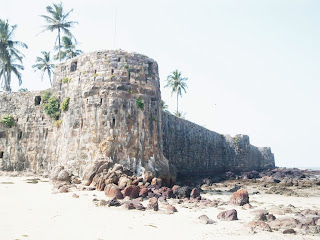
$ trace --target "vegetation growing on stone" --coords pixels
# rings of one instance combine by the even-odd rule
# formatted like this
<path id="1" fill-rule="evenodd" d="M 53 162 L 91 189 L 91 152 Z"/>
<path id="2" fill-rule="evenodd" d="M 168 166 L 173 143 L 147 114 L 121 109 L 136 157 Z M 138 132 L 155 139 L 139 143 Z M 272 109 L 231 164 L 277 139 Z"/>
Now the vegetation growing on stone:
<path id="1" fill-rule="evenodd" d="M 62 120 L 56 120 L 54 123 L 55 127 L 60 127 L 61 123 L 62 125 Z"/>
<path id="2" fill-rule="evenodd" d="M 136 103 L 138 108 L 142 110 L 144 109 L 144 102 L 142 98 L 140 97 L 136 99 Z"/>
<path id="3" fill-rule="evenodd" d="M 237 137 L 235 137 L 233 141 L 233 142 L 237 147 L 240 142 L 240 139 Z"/>
<path id="4" fill-rule="evenodd" d="M 64 112 L 68 110 L 69 105 L 70 97 L 68 97 L 64 100 L 63 101 L 61 104 L 61 108 L 60 106 L 61 110 L 65 111 Z"/>
<path id="5" fill-rule="evenodd" d="M 16 125 L 16 123 L 13 116 L 8 114 L 6 114 L 1 117 L 1 122 L 6 126 L 10 128 Z"/>
<path id="6" fill-rule="evenodd" d="M 65 84 L 70 82 L 71 80 L 71 78 L 65 77 L 61 80 L 63 81 L 61 82 Z"/>
<path id="7" fill-rule="evenodd" d="M 47 112 L 45 113 L 51 117 L 51 118 L 56 119 L 60 116 L 59 106 L 59 102 L 55 95 L 52 95 L 48 100 L 48 102 L 44 104 L 43 103 L 44 111 Z"/>
<path id="8" fill-rule="evenodd" d="M 51 93 L 48 89 L 47 91 L 44 91 L 42 95 L 42 98 L 43 102 L 47 102 L 49 99 L 51 95 Z"/>

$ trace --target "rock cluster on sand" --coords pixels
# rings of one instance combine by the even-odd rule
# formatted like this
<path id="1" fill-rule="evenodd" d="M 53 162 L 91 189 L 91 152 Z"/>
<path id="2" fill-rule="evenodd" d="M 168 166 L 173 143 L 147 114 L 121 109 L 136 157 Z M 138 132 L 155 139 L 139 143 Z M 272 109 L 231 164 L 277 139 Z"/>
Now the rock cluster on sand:
<path id="1" fill-rule="evenodd" d="M 94 203 L 98 206 L 116 207 L 121 206 L 125 209 L 129 210 L 134 209 L 141 211 L 149 210 L 154 211 L 158 211 L 170 214 L 177 212 L 176 203 L 182 208 L 196 208 L 200 209 L 208 207 L 221 207 L 223 211 L 226 205 L 232 205 L 237 209 L 231 209 L 220 212 L 216 217 L 221 221 L 231 221 L 238 220 L 238 210 L 251 212 L 253 216 L 244 223 L 253 233 L 261 231 L 271 232 L 276 231 L 285 234 L 320 234 L 320 209 L 301 209 L 295 208 L 292 204 L 286 205 L 272 206 L 267 209 L 258 209 L 254 201 L 252 201 L 253 207 L 249 202 L 249 192 L 242 187 L 248 187 L 251 183 L 258 187 L 252 194 L 258 194 L 263 191 L 266 192 L 275 187 L 277 189 L 276 194 L 279 189 L 284 188 L 279 186 L 288 185 L 286 193 L 290 190 L 295 191 L 288 186 L 296 180 L 298 187 L 308 188 L 311 186 L 318 186 L 317 184 L 307 172 L 303 173 L 302 171 L 281 169 L 265 171 L 259 173 L 254 171 L 245 173 L 238 175 L 230 172 L 226 174 L 232 179 L 238 179 L 219 183 L 212 183 L 217 179 L 217 175 L 210 179 L 180 181 L 180 185 L 168 186 L 164 186 L 161 179 L 148 174 L 143 177 L 137 177 L 129 170 L 119 164 L 113 164 L 101 161 L 92 165 L 86 169 L 86 179 L 82 179 L 82 184 L 79 184 L 80 180 L 71 174 L 62 166 L 55 167 L 51 173 L 50 178 L 57 188 L 59 192 L 70 192 L 74 186 L 77 189 L 88 191 L 94 190 L 103 191 L 110 200 L 102 200 L 94 199 Z M 210 200 L 201 196 L 201 184 L 203 184 L 202 189 L 210 189 L 221 185 L 226 193 L 232 192 L 230 199 L 226 202 L 220 199 Z M 200 215 L 197 221 L 203 224 L 213 224 L 214 220 L 205 215 Z M 222 190 L 216 190 L 217 194 L 221 194 Z M 72 196 L 78 198 L 77 193 Z M 147 203 L 142 201 L 147 200 Z"/>
<path id="2" fill-rule="evenodd" d="M 180 186 L 176 185 L 171 188 L 169 187 L 162 186 L 162 179 L 146 175 L 145 178 L 135 176 L 132 171 L 131 171 L 119 164 L 112 165 L 110 162 L 101 161 L 89 164 L 85 170 L 82 190 L 93 190 L 104 191 L 106 196 L 112 198 L 112 202 L 99 202 L 95 203 L 100 206 L 118 206 L 123 205 L 124 208 L 129 210 L 134 209 L 141 210 L 150 209 L 155 211 L 159 211 L 159 201 L 164 202 L 171 198 L 176 198 L 186 202 L 200 202 L 204 205 L 216 206 L 216 204 L 209 200 L 205 199 L 201 200 L 200 192 L 200 188 L 192 188 L 188 186 Z M 71 187 L 75 185 L 70 182 L 70 178 L 77 179 L 66 171 L 63 166 L 58 166 L 53 169 L 51 175 L 51 180 L 57 187 L 60 192 L 68 192 Z M 176 206 L 165 204 L 164 211 L 171 214 L 177 212 Z M 144 207 L 141 202 L 142 199 L 149 199 L 148 207 Z M 63 178 L 58 177 L 63 174 Z M 116 200 L 122 200 L 121 203 Z"/>

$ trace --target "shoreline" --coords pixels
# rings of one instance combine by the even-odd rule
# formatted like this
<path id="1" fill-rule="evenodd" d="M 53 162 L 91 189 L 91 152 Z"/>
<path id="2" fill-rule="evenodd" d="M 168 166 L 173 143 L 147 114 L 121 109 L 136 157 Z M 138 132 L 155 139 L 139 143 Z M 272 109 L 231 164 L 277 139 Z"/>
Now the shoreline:
<path id="1" fill-rule="evenodd" d="M 111 199 L 102 191 L 92 190 L 81 190 L 83 185 L 79 184 L 75 187 L 71 187 L 69 192 L 63 193 L 56 193 L 57 188 L 52 185 L 47 178 L 27 173 L 23 176 L 19 176 L 15 173 L 8 173 L 0 172 L 0 193 L 1 197 L 0 212 L 1 216 L 0 223 L 0 239 L 35 239 L 95 239 L 104 240 L 114 236 L 120 239 L 130 238 L 135 239 L 161 239 L 165 238 L 190 239 L 210 239 L 214 238 L 221 239 L 226 237 L 232 239 L 319 239 L 319 233 L 311 234 L 302 229 L 294 228 L 297 233 L 284 235 L 282 228 L 269 232 L 247 225 L 256 220 L 256 213 L 262 210 L 267 211 L 278 219 L 289 218 L 301 218 L 301 214 L 308 209 L 314 211 L 320 211 L 320 187 L 316 185 L 306 188 L 300 188 L 296 186 L 286 187 L 297 192 L 298 196 L 288 196 L 283 194 L 265 193 L 278 183 L 267 183 L 265 188 L 262 183 L 251 179 L 235 179 L 203 185 L 209 185 L 211 190 L 205 190 L 206 186 L 202 186 L 201 197 L 218 204 L 209 206 L 202 205 L 200 201 L 195 201 L 170 198 L 165 201 L 159 201 L 159 211 L 147 210 L 143 211 L 135 210 L 126 210 L 123 206 L 117 207 L 101 206 L 103 202 Z M 249 194 L 251 209 L 243 206 L 236 206 L 228 204 L 228 200 L 233 193 L 232 187 L 239 185 L 246 188 Z M 233 209 L 238 212 L 238 221 L 222 221 L 216 216 L 223 211 Z M 203 214 L 213 220 L 213 224 L 203 224 L 198 218 Z M 166 208 L 169 203 L 178 210 L 174 213 L 168 213 Z M 148 199 L 143 199 L 140 203 L 144 206 L 148 206 Z M 75 193 L 80 198 L 74 198 Z M 12 174 L 17 176 L 7 176 Z M 272 226 L 272 222 L 267 222 Z"/>

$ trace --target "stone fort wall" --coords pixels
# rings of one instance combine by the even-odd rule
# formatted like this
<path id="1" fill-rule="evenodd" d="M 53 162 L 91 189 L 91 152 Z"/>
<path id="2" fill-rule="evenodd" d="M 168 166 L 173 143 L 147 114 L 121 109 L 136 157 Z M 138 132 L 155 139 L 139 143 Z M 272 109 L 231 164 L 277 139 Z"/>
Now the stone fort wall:
<path id="1" fill-rule="evenodd" d="M 50 93 L 58 98 L 60 102 L 70 97 L 69 110 L 60 112 L 60 125 L 55 125 L 56 120 L 49 117 L 43 110 L 43 92 L 0 93 L 0 115 L 10 114 L 15 116 L 17 124 L 13 127 L 9 128 L 0 123 L 0 169 L 5 170 L 18 170 L 31 169 L 35 171 L 47 170 L 58 164 L 62 164 L 75 174 L 81 177 L 87 164 L 97 161 L 111 161 L 122 164 L 139 174 L 148 171 L 160 177 L 169 176 L 175 168 L 182 173 L 196 174 L 214 171 L 260 169 L 274 167 L 273 155 L 269 148 L 258 149 L 249 144 L 249 138 L 245 136 L 240 136 L 240 143 L 233 147 L 233 140 L 202 128 L 197 125 L 162 112 L 160 86 L 157 62 L 143 55 L 119 50 L 115 51 L 101 51 L 82 55 L 60 64 L 56 65 L 54 80 Z"/>
<path id="2" fill-rule="evenodd" d="M 163 146 L 164 155 L 169 161 L 178 171 L 178 175 L 183 176 L 205 176 L 223 172 L 232 171 L 237 172 L 255 170 L 271 169 L 275 167 L 274 156 L 269 147 L 263 147 L 259 148 L 251 145 L 248 136 L 239 134 L 234 137 L 227 135 L 223 135 L 207 129 L 187 120 L 179 118 L 169 113 L 162 111 Z"/>

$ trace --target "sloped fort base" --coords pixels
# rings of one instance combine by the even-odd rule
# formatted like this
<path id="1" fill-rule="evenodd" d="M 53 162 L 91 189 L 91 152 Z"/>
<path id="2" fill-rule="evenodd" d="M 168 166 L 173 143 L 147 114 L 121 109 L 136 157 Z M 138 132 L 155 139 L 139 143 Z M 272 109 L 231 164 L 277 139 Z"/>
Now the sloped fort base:
<path id="1" fill-rule="evenodd" d="M 257 148 L 250 145 L 248 137 L 242 135 L 237 138 L 225 137 L 219 134 L 212 132 L 192 123 L 162 112 L 159 76 L 157 62 L 143 55 L 118 50 L 116 51 L 101 51 L 82 55 L 66 62 L 56 65 L 54 81 L 49 96 L 55 96 L 61 106 L 63 101 L 70 97 L 68 107 L 61 111 L 58 117 L 51 118 L 44 112 L 44 105 L 49 101 L 45 98 L 45 91 L 35 92 L 1 93 L 0 98 L 0 115 L 9 114 L 15 117 L 16 125 L 10 128 L 4 124 L 0 124 L 0 170 L 19 170 L 30 169 L 37 171 L 52 169 L 55 165 L 63 165 L 76 175 L 82 176 L 86 166 L 95 161 L 111 161 L 122 164 L 132 170 L 135 174 L 140 175 L 146 172 L 162 178 L 169 178 L 175 175 L 175 170 L 182 173 L 193 174 L 231 170 L 244 170 L 274 168 L 274 158 L 270 148 Z"/>

